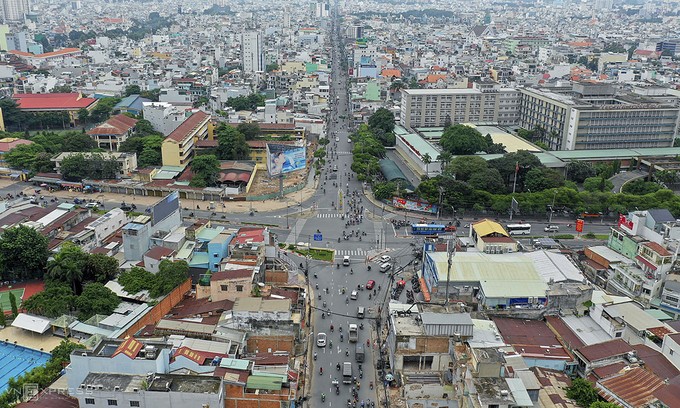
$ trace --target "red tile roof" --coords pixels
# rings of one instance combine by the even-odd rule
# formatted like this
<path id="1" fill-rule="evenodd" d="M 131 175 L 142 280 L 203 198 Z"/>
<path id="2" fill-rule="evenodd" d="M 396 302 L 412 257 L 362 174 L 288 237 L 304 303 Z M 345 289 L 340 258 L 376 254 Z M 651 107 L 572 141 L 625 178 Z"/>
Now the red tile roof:
<path id="1" fill-rule="evenodd" d="M 648 346 L 641 344 L 633 346 L 637 353 L 637 357 L 643 362 L 646 369 L 656 374 L 659 378 L 666 379 L 674 378 L 680 375 L 680 370 L 673 365 L 662 353 Z"/>
<path id="2" fill-rule="evenodd" d="M 159 246 L 155 246 L 146 252 L 144 255 L 146 257 L 157 260 L 160 260 L 165 257 L 168 257 L 175 253 L 175 251 L 171 249 L 165 247 Z"/>
<path id="3" fill-rule="evenodd" d="M 78 408 L 79 404 L 77 399 L 63 394 L 45 389 L 44 391 L 37 395 L 31 400 L 27 402 L 19 403 L 15 408 Z"/>
<path id="4" fill-rule="evenodd" d="M 288 131 L 295 130 L 297 126 L 293 123 L 258 123 L 261 130 L 273 131 L 275 130 Z"/>
<path id="5" fill-rule="evenodd" d="M 604 342 L 579 348 L 577 351 L 590 362 L 592 362 L 611 357 L 623 355 L 633 350 L 633 349 L 628 343 L 621 339 L 616 339 Z"/>
<path id="6" fill-rule="evenodd" d="M 580 339 L 564 322 L 559 316 L 546 316 L 546 322 L 551 329 L 556 333 L 558 338 L 568 349 L 573 350 L 584 346 L 585 345 Z"/>
<path id="7" fill-rule="evenodd" d="M 655 242 L 647 242 L 643 244 L 643 245 L 649 248 L 661 256 L 667 257 L 668 256 L 672 256 L 672 253 L 671 253 L 665 248 L 659 244 Z"/>
<path id="8" fill-rule="evenodd" d="M 171 133 L 167 136 L 166 141 L 167 139 L 174 140 L 180 142 L 183 140 L 207 118 L 211 116 L 202 111 L 198 111 L 185 120 L 184 122 Z"/>
<path id="9" fill-rule="evenodd" d="M 115 357 L 120 354 L 123 354 L 131 359 L 135 359 L 142 348 L 143 344 L 135 339 L 134 337 L 129 337 L 122 343 L 118 347 L 111 357 Z"/>
<path id="10" fill-rule="evenodd" d="M 182 346 L 175 351 L 174 356 L 176 358 L 181 356 L 189 359 L 195 362 L 200 365 L 204 365 L 207 359 L 211 360 L 215 357 L 227 357 L 226 355 L 219 353 L 210 352 L 193 350 L 186 346 Z"/>
<path id="11" fill-rule="evenodd" d="M 251 149 L 252 148 L 264 149 L 268 143 L 274 143 L 270 141 L 260 140 L 248 140 L 247 143 Z M 276 141 L 275 144 L 286 144 L 291 145 L 297 143 L 294 141 Z"/>
<path id="12" fill-rule="evenodd" d="M 172 316 L 173 319 L 178 319 L 195 316 L 196 315 L 203 315 L 211 312 L 219 317 L 221 312 L 232 309 L 234 302 L 229 300 L 216 301 L 212 302 L 207 298 L 203 299 L 188 298 L 183 300 L 167 313 Z"/>
<path id="13" fill-rule="evenodd" d="M 264 240 L 264 228 L 241 228 L 231 242 L 231 245 L 235 245 L 252 243 L 263 242 Z"/>
<path id="14" fill-rule="evenodd" d="M 65 48 L 63 49 L 54 51 L 35 55 L 36 58 L 47 58 L 55 56 L 64 55 L 75 53 L 82 51 L 78 48 Z"/>
<path id="15" fill-rule="evenodd" d="M 87 132 L 88 135 L 96 135 L 100 134 L 105 135 L 122 135 L 126 133 L 135 126 L 138 120 L 121 114 L 112 117 L 102 124 L 92 129 Z"/>
<path id="16" fill-rule="evenodd" d="M 517 352 L 524 356 L 530 356 L 541 359 L 554 359 L 567 360 L 571 358 L 555 335 L 548 327 L 545 322 L 540 321 L 506 318 L 494 318 L 493 320 L 505 341 L 513 346 Z"/>
<path id="17" fill-rule="evenodd" d="M 16 100 L 20 108 L 28 110 L 43 109 L 52 109 L 57 110 L 86 108 L 96 102 L 96 99 L 82 97 L 81 93 L 53 93 L 49 94 L 15 94 L 11 97 Z"/>
<path id="18" fill-rule="evenodd" d="M 665 406 L 672 407 L 680 407 L 680 376 L 677 376 L 669 381 L 669 383 L 658 388 L 653 394 L 657 399 L 665 404 Z"/>
<path id="19" fill-rule="evenodd" d="M 252 269 L 236 269 L 234 270 L 230 270 L 220 271 L 216 272 L 211 275 L 211 281 L 218 281 L 230 279 L 240 279 L 252 277 L 253 273 L 254 273 Z"/>
<path id="20" fill-rule="evenodd" d="M 627 371 L 622 374 L 599 382 L 599 385 L 605 388 L 613 394 L 624 401 L 630 406 L 635 407 L 641 407 L 645 406 L 654 399 L 653 395 L 654 391 L 663 385 L 663 380 L 652 373 L 638 367 L 631 370 Z M 615 401 L 609 394 L 598 390 L 601 396 L 611 402 Z"/>

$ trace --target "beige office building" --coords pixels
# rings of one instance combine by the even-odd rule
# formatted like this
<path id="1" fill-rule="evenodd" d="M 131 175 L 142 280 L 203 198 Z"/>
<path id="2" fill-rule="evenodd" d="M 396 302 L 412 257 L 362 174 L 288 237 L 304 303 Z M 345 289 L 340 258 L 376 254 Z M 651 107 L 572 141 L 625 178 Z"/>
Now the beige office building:
<path id="1" fill-rule="evenodd" d="M 516 125 L 519 119 L 520 92 L 512 88 L 503 88 L 497 82 L 486 81 L 481 83 L 474 83 L 473 88 L 455 89 L 402 89 L 402 94 L 400 120 L 403 127 L 412 129 L 422 127 L 439 127 L 443 126 L 448 117 L 452 123 L 465 123 L 499 125 Z"/>
<path id="2" fill-rule="evenodd" d="M 679 108 L 671 104 L 633 94 L 617 94 L 612 85 L 576 83 L 573 87 L 549 88 L 521 88 L 522 94 L 519 125 L 527 130 L 540 129 L 540 141 L 546 143 L 551 150 L 580 150 L 622 148 L 672 147 L 677 131 Z"/>

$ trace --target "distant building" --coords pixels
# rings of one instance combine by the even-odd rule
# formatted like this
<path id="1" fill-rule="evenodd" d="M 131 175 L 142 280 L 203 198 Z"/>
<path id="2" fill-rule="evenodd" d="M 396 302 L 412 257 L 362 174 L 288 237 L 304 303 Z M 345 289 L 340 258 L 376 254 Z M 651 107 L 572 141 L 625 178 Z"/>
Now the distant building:
<path id="1" fill-rule="evenodd" d="M 171 133 L 185 121 L 186 117 L 185 109 L 176 107 L 169 103 L 165 102 L 143 102 L 143 113 L 144 119 L 149 121 L 155 130 L 166 136 Z"/>
<path id="2" fill-rule="evenodd" d="M 2 17 L 4 21 L 23 21 L 26 13 L 30 12 L 30 0 L 2 0 L 0 3 L 0 9 L 2 12 Z"/>
<path id="3" fill-rule="evenodd" d="M 63 152 L 51 159 L 51 161 L 55 163 L 55 169 L 57 173 L 61 174 L 60 171 L 62 161 L 66 158 L 73 155 L 82 154 L 86 159 L 94 154 L 100 154 L 105 160 L 114 159 L 119 163 L 118 177 L 128 176 L 137 169 L 137 160 L 136 153 L 114 152 L 105 152 L 97 153 L 83 152 L 85 153 L 77 152 Z"/>
<path id="4" fill-rule="evenodd" d="M 241 56 L 244 73 L 251 74 L 257 72 L 261 72 L 265 70 L 264 61 L 263 39 L 261 33 L 253 31 L 249 32 L 242 33 L 241 52 Z"/>
<path id="5" fill-rule="evenodd" d="M 97 147 L 107 150 L 114 151 L 118 151 L 121 143 L 128 139 L 134 132 L 135 124 L 139 121 L 122 114 L 120 114 L 110 118 L 105 122 L 98 126 L 88 131 L 87 134 L 97 143 Z"/>
<path id="6" fill-rule="evenodd" d="M 149 103 L 151 100 L 143 98 L 139 95 L 130 95 L 130 96 L 123 98 L 119 103 L 115 105 L 113 111 L 120 113 L 129 113 L 135 115 L 142 115 L 145 102 Z"/>
<path id="7" fill-rule="evenodd" d="M 64 112 L 68 113 L 70 124 L 74 127 L 78 116 L 78 110 L 83 109 L 91 110 L 97 105 L 97 99 L 84 97 L 79 93 L 51 93 L 49 94 L 14 94 L 12 97 L 17 103 L 21 111 L 32 113 L 57 112 Z"/>
<path id="8" fill-rule="evenodd" d="M 408 129 L 423 127 L 442 127 L 447 120 L 453 123 L 460 123 L 512 125 L 517 123 L 519 119 L 520 92 L 512 88 L 504 88 L 494 82 L 485 82 L 483 83 L 475 83 L 473 88 L 455 89 L 402 89 L 401 111 L 400 118 L 402 125 Z"/>

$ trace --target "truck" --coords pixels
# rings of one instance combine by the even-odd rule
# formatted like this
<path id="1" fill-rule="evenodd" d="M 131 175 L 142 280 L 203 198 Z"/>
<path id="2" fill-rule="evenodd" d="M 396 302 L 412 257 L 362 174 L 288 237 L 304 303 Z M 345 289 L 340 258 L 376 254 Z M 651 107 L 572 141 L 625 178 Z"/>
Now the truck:
<path id="1" fill-rule="evenodd" d="M 358 340 L 358 328 L 356 324 L 350 324 L 349 327 L 349 341 L 352 342 L 357 342 Z"/>
<path id="2" fill-rule="evenodd" d="M 343 384 L 351 384 L 353 379 L 352 372 L 352 363 L 350 362 L 344 362 L 343 365 Z"/>
<path id="3" fill-rule="evenodd" d="M 365 355 L 363 343 L 357 343 L 355 347 L 355 357 L 356 361 L 360 363 L 364 362 Z"/>

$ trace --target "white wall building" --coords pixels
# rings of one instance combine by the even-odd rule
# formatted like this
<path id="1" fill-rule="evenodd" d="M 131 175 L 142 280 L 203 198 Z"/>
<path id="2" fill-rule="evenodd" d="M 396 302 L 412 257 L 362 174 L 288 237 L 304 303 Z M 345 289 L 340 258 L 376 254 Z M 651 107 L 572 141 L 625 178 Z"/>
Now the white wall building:
<path id="1" fill-rule="evenodd" d="M 143 102 L 143 111 L 144 119 L 148 120 L 154 128 L 165 136 L 167 136 L 171 133 L 185 121 L 186 117 L 184 110 L 176 107 L 169 103 L 165 102 Z"/>
<path id="2" fill-rule="evenodd" d="M 256 72 L 265 71 L 264 60 L 263 39 L 261 33 L 253 31 L 249 32 L 242 33 L 241 56 L 244 73 L 251 74 Z"/>

